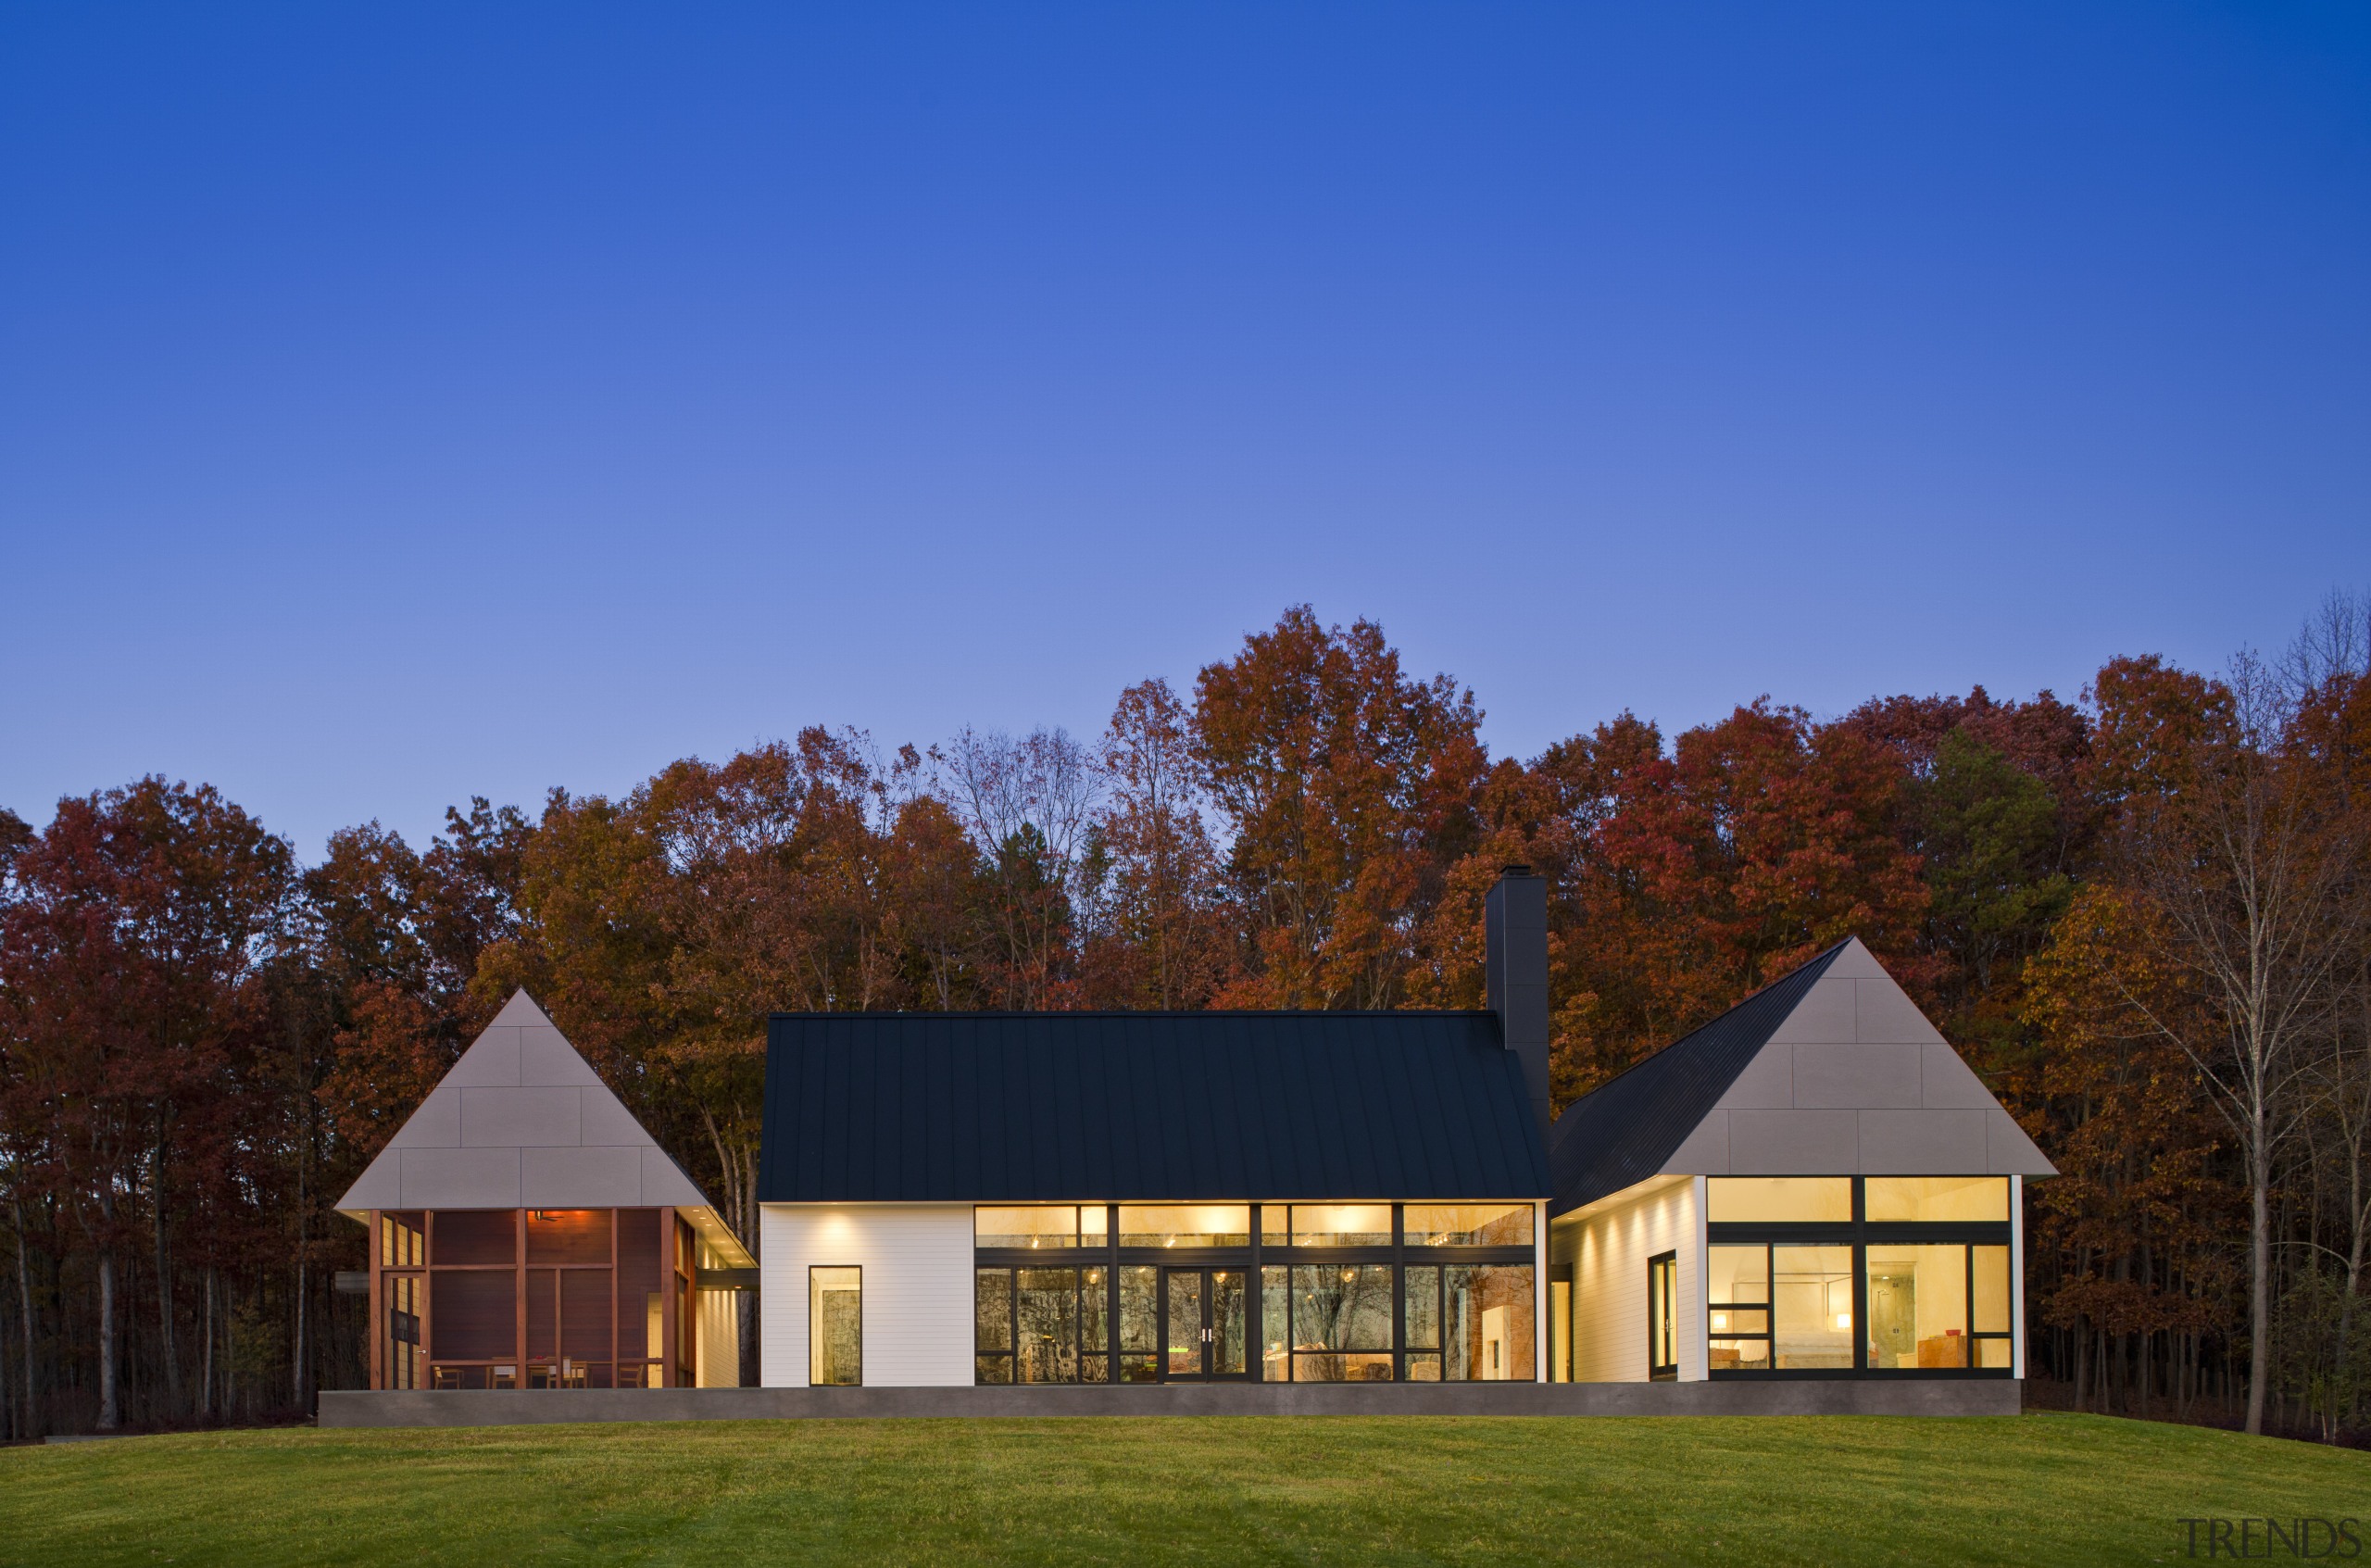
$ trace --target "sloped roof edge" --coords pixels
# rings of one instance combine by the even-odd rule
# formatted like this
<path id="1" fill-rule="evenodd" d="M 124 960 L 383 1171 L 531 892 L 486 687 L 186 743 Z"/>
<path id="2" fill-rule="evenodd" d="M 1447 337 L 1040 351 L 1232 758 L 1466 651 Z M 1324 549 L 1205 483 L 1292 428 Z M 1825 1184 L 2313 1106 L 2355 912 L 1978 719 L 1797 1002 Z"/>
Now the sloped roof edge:
<path id="1" fill-rule="evenodd" d="M 1709 1113 L 1813 986 L 1853 944 L 1848 937 L 1568 1107 L 1550 1130 L 1551 1214 L 1561 1214 L 1655 1175 Z"/>

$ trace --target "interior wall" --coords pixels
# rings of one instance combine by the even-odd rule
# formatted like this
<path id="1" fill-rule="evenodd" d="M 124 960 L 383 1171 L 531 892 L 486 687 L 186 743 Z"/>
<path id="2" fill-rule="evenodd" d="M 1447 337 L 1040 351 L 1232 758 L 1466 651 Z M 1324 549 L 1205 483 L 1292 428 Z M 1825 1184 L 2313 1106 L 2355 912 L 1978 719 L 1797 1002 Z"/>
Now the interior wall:
<path id="1" fill-rule="evenodd" d="M 862 1380 L 868 1386 L 970 1386 L 973 1381 L 972 1210 L 967 1206 L 766 1205 L 759 1214 L 762 1298 L 760 1366 L 763 1386 L 805 1387 L 809 1380 L 809 1269 L 817 1266 L 862 1268 Z"/>
<path id="2" fill-rule="evenodd" d="M 1695 1381 L 1706 1376 L 1697 1182 L 1687 1177 L 1658 1177 L 1614 1196 L 1602 1209 L 1557 1223 L 1550 1256 L 1574 1264 L 1574 1379 L 1583 1383 L 1648 1380 L 1648 1260 L 1667 1251 L 1676 1252 L 1676 1316 L 1679 1378 Z"/>

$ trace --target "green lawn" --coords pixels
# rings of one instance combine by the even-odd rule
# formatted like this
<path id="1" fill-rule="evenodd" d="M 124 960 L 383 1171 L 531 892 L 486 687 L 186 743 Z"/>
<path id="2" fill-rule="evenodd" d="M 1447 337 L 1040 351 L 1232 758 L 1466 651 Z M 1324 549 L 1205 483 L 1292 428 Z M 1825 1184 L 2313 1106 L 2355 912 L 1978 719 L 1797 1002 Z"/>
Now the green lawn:
<path id="1" fill-rule="evenodd" d="M 2142 1562 L 2187 1561 L 2184 1515 L 2371 1516 L 2371 1455 L 2168 1425 L 2039 1414 L 1968 1421 L 1856 1418 L 1602 1419 L 1281 1418 L 761 1423 L 407 1431 L 280 1431 L 137 1438 L 0 1451 L 0 1562 L 90 1564 L 472 1563 L 493 1568 L 577 1562 Z"/>

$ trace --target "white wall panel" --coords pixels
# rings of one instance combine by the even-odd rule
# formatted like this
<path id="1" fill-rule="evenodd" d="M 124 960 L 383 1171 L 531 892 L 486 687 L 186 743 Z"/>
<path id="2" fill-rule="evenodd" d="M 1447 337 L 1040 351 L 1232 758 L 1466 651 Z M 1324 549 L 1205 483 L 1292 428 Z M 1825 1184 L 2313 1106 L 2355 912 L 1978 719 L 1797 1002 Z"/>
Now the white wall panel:
<path id="1" fill-rule="evenodd" d="M 808 1270 L 812 1266 L 862 1267 L 863 1382 L 869 1386 L 968 1386 L 973 1382 L 972 1211 L 969 1206 L 767 1205 L 760 1208 L 762 1377 L 767 1387 L 808 1385 Z"/>
<path id="2" fill-rule="evenodd" d="M 696 1349 L 696 1386 L 701 1387 L 735 1387 L 740 1383 L 738 1292 L 709 1290 L 695 1292 L 694 1298 L 698 1315 Z"/>
<path id="3" fill-rule="evenodd" d="M 1644 1381 L 1648 1377 L 1647 1261 L 1665 1251 L 1676 1253 L 1679 1377 L 1694 1381 L 1706 1376 L 1696 1182 L 1687 1179 L 1658 1178 L 1609 1200 L 1606 1207 L 1559 1225 L 1554 1252 L 1574 1262 L 1574 1377 L 1582 1382 Z"/>

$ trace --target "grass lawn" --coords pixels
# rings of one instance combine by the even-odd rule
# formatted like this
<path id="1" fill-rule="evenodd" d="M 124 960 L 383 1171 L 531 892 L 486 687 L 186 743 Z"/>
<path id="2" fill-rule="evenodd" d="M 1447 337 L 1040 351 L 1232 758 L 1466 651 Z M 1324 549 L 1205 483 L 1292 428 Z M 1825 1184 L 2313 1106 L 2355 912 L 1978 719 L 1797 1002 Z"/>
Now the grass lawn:
<path id="1" fill-rule="evenodd" d="M 0 1562 L 75 1564 L 558 1563 L 1381 1562 L 2093 1563 L 2188 1561 L 2185 1515 L 2371 1517 L 2371 1455 L 2189 1428 L 2080 1416 L 2035 1414 L 2013 1418 L 1493 1419 L 1314 1418 L 753 1423 L 395 1431 L 293 1430 L 134 1438 L 0 1451 Z"/>

